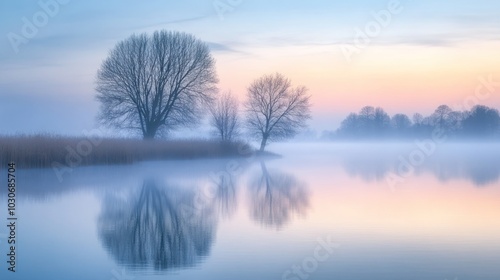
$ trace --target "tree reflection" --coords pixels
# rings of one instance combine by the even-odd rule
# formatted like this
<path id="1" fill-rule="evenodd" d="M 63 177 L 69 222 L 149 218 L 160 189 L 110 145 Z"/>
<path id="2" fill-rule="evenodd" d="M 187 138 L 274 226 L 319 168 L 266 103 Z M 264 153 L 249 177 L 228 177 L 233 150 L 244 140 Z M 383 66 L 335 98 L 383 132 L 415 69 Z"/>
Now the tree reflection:
<path id="1" fill-rule="evenodd" d="M 230 174 L 225 174 L 219 176 L 215 183 L 216 190 L 215 195 L 215 201 L 218 212 L 223 218 L 229 218 L 235 213 L 237 206 L 237 196 L 234 176 Z"/>
<path id="2" fill-rule="evenodd" d="M 430 159 L 428 164 L 421 169 L 430 171 L 441 181 L 445 181 L 460 179 L 466 179 L 471 181 L 476 186 L 481 187 L 491 185 L 493 185 L 500 180 L 500 159 L 498 151 L 486 152 L 480 149 L 463 151 L 453 154 L 447 154 L 444 156 Z"/>
<path id="3" fill-rule="evenodd" d="M 341 158 L 341 164 L 344 168 L 347 173 L 352 177 L 360 177 L 367 182 L 378 181 L 384 180 L 391 169 L 391 164 L 394 163 L 387 160 L 382 160 L 379 158 L 367 155 L 360 157 L 356 155 Z"/>
<path id="4" fill-rule="evenodd" d="M 264 162 L 261 162 L 262 173 L 258 175 L 251 181 L 250 186 L 251 216 L 255 220 L 267 227 L 272 227 L 279 229 L 285 225 L 296 215 L 305 215 L 306 211 L 309 206 L 309 200 L 305 185 L 301 183 L 293 176 L 282 172 L 268 170 Z"/>
<path id="5" fill-rule="evenodd" d="M 500 180 L 500 154 L 495 147 L 484 144 L 484 147 L 476 147 L 473 149 L 467 146 L 459 146 L 441 147 L 429 156 L 425 156 L 423 162 L 419 165 L 415 165 L 410 162 L 409 154 L 414 151 L 419 151 L 414 148 L 410 151 L 404 150 L 390 150 L 383 148 L 376 150 L 372 148 L 367 148 L 358 153 L 349 153 L 339 154 L 340 163 L 350 177 L 358 177 L 368 182 L 377 181 L 386 181 L 387 177 L 391 173 L 399 175 L 399 171 L 404 165 L 406 169 L 411 167 L 411 175 L 419 176 L 426 173 L 431 174 L 439 180 L 444 182 L 452 180 L 469 180 L 477 187 L 492 185 Z"/>
<path id="6" fill-rule="evenodd" d="M 195 265 L 200 258 L 208 255 L 214 239 L 214 229 L 216 220 L 211 209 L 200 209 L 203 211 L 185 211 L 186 207 L 192 206 L 195 198 L 194 192 L 183 190 L 167 190 L 159 188 L 153 181 L 146 181 L 139 192 L 124 198 L 108 197 L 105 202 L 98 224 L 99 235 L 104 246 L 119 263 L 136 268 L 153 268 L 158 271 L 173 268 L 189 267 Z"/>

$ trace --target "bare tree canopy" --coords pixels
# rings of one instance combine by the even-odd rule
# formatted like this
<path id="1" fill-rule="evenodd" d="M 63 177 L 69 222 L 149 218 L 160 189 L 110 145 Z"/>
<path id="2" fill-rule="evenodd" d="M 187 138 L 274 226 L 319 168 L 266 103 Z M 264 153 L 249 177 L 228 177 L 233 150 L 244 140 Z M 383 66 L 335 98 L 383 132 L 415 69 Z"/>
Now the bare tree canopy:
<path id="1" fill-rule="evenodd" d="M 247 117 L 246 122 L 250 134 L 257 139 L 261 140 L 260 150 L 263 151 L 268 141 L 273 141 L 285 139 L 293 137 L 298 133 L 300 129 L 306 126 L 306 122 L 310 117 L 310 97 L 307 93 L 307 89 L 302 86 L 292 88 L 291 81 L 280 74 L 276 74 L 263 76 L 252 83 L 248 89 L 247 98 L 247 103 L 245 104 Z"/>
<path id="2" fill-rule="evenodd" d="M 97 98 L 101 104 L 99 119 L 104 124 L 115 128 L 139 131 L 146 138 L 154 138 L 158 133 L 173 129 L 182 125 L 192 125 L 198 122 L 200 115 L 212 100 L 217 91 L 216 84 L 218 82 L 215 71 L 215 62 L 211 55 L 207 45 L 193 36 L 185 33 L 164 31 L 157 31 L 152 35 L 144 34 L 134 35 L 117 44 L 99 69 L 97 77 Z"/>
<path id="3" fill-rule="evenodd" d="M 211 109 L 211 124 L 214 129 L 217 136 L 223 141 L 230 141 L 237 137 L 239 133 L 239 129 L 238 102 L 236 98 L 229 92 L 225 92 L 227 93 L 222 94 L 218 100 L 215 104 Z"/>

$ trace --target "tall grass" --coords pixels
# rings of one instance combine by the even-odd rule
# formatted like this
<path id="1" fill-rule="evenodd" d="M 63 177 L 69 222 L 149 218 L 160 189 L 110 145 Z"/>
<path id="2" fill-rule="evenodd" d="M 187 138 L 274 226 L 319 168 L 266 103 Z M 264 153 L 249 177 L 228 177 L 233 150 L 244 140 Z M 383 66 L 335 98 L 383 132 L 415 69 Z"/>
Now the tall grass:
<path id="1" fill-rule="evenodd" d="M 10 162 L 15 162 L 19 168 L 35 168 L 50 167 L 55 163 L 72 166 L 118 164 L 129 164 L 135 162 L 149 160 L 210 158 L 221 157 L 237 157 L 250 156 L 249 151 L 242 155 L 242 150 L 248 150 L 248 145 L 240 142 L 221 142 L 213 140 L 151 140 L 127 139 L 117 139 L 109 138 L 92 140 L 86 138 L 39 135 L 35 136 L 6 136 L 0 137 L 0 167 L 4 167 Z"/>

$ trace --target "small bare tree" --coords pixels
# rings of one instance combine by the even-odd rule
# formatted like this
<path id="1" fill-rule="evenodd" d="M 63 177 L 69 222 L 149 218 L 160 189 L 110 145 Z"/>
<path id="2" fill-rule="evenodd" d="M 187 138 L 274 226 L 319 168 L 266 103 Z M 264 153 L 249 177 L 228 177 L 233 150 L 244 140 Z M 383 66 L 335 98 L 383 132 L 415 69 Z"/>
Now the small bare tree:
<path id="1" fill-rule="evenodd" d="M 160 31 L 150 35 L 146 34 L 134 35 L 117 44 L 108 57 L 102 64 L 97 74 L 97 98 L 101 105 L 99 117 L 101 123 L 115 128 L 136 130 L 140 132 L 145 139 L 153 138 L 160 132 L 169 130 L 177 127 L 195 124 L 200 118 L 200 114 L 207 108 L 217 90 L 216 85 L 218 81 L 215 72 L 215 63 L 210 53 L 208 45 L 188 34 L 176 32 Z"/>
<path id="2" fill-rule="evenodd" d="M 310 97 L 307 93 L 307 89 L 302 86 L 296 87 L 292 87 L 290 80 L 277 73 L 273 75 L 266 75 L 254 81 L 248 89 L 246 106 L 246 123 L 250 134 L 255 138 L 261 140 L 260 151 L 264 150 L 268 142 L 285 139 L 293 137 L 298 133 L 300 129 L 306 126 L 306 122 L 310 117 Z"/>
<path id="3" fill-rule="evenodd" d="M 236 98 L 230 92 L 226 92 L 218 99 L 216 103 L 211 109 L 211 124 L 215 130 L 215 133 L 219 136 L 222 141 L 229 141 L 233 140 L 237 137 L 239 133 L 239 129 L 238 102 Z"/>

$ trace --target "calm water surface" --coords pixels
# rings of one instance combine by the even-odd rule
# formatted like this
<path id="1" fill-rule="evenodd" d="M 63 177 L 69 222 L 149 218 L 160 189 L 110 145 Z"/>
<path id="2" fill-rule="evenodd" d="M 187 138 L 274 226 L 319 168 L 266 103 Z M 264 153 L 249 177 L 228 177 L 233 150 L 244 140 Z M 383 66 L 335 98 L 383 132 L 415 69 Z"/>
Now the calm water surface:
<path id="1" fill-rule="evenodd" d="M 419 153 L 416 145 L 396 145 L 284 144 L 269 147 L 283 157 L 263 160 L 254 158 L 184 161 L 147 162 L 129 166 L 109 166 L 77 168 L 60 182 L 52 170 L 18 170 L 18 240 L 17 273 L 9 273 L 6 267 L 6 228 L 0 229 L 0 250 L 2 257 L 0 279 L 244 279 L 460 279 L 500 279 L 500 145 L 451 145 L 440 147 L 429 153 Z M 1 190 L 1 220 L 6 221 L 6 194 Z M 2 182 L 7 181 L 2 170 Z"/>

